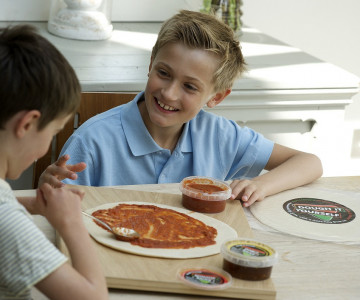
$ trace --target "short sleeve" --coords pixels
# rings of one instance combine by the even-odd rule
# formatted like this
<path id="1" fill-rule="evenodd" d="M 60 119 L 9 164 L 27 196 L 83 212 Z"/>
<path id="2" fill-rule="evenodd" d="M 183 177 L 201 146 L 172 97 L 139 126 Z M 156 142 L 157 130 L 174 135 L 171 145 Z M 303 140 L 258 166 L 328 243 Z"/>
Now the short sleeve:
<path id="1" fill-rule="evenodd" d="M 233 130 L 232 135 L 230 138 L 231 130 L 227 129 L 226 133 L 219 134 L 219 139 L 223 138 L 223 144 L 227 141 L 228 146 L 226 150 L 222 148 L 223 160 L 229 160 L 229 156 L 233 162 L 232 164 L 227 166 L 228 170 L 226 180 L 244 178 L 252 178 L 259 175 L 260 173 L 265 167 L 271 155 L 275 143 L 267 139 L 261 134 L 247 127 L 241 127 L 233 121 L 228 122 L 233 125 Z"/>
<path id="2" fill-rule="evenodd" d="M 0 246 L 1 250 L 0 261 L 0 298 L 7 296 L 17 297 L 15 299 L 22 299 L 22 295 L 26 294 L 32 286 L 50 274 L 66 261 L 67 259 L 45 236 L 33 222 L 23 207 L 18 204 L 10 203 L 0 204 Z"/>
<path id="3" fill-rule="evenodd" d="M 93 170 L 95 169 L 94 160 L 92 156 L 92 147 L 88 144 L 91 143 L 91 137 L 89 137 L 86 144 L 84 141 L 85 138 L 81 136 L 76 133 L 74 133 L 68 140 L 65 144 L 60 154 L 60 156 L 67 154 L 71 155 L 70 156 L 70 160 L 66 163 L 71 164 L 76 164 L 80 162 L 85 162 L 87 166 L 86 169 L 78 173 L 78 177 L 76 180 L 66 179 L 62 180 L 65 184 L 80 185 L 96 185 L 97 180 L 94 176 Z"/>
<path id="4" fill-rule="evenodd" d="M 261 134 L 247 127 L 241 127 L 235 122 L 214 114 L 201 111 L 195 119 L 191 121 L 190 126 L 193 150 L 195 175 L 201 175 L 206 174 L 206 176 L 217 178 L 223 180 L 229 180 L 245 178 L 252 178 L 259 175 L 266 165 L 271 155 L 273 149 L 274 143 L 266 138 Z"/>

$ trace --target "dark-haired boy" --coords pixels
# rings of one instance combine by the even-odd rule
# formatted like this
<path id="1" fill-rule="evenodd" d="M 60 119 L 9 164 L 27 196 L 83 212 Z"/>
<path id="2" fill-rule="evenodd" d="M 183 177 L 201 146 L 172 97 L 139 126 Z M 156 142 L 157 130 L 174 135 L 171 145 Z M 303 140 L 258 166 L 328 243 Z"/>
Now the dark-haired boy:
<path id="1" fill-rule="evenodd" d="M 47 184 L 41 185 L 35 198 L 24 198 L 17 200 L 5 179 L 15 179 L 37 159 L 46 153 L 54 135 L 61 130 L 79 105 L 81 92 L 79 83 L 74 71 L 60 52 L 49 42 L 38 34 L 34 28 L 25 25 L 4 28 L 0 29 L 0 99 L 1 103 L 0 116 L 0 293 L 0 299 L 30 299 L 30 290 L 33 285 L 50 299 L 106 299 L 108 294 L 104 277 L 89 235 L 82 221 L 81 206 L 82 192 L 74 189 L 56 189 Z M 66 262 L 67 258 L 49 241 L 33 222 L 30 214 L 42 214 L 60 234 L 68 248 L 73 266 Z"/>

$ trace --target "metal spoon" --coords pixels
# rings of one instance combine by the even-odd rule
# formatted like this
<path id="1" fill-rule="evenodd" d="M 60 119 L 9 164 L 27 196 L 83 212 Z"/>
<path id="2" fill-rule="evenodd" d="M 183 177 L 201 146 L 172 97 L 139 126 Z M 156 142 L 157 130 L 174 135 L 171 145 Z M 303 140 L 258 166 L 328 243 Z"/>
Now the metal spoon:
<path id="1" fill-rule="evenodd" d="M 140 237 L 139 233 L 132 229 L 127 228 L 123 227 L 112 227 L 108 224 L 101 220 L 83 211 L 82 210 L 82 214 L 94 220 L 99 223 L 105 227 L 116 236 L 117 239 L 124 241 L 128 241 L 133 240 L 139 237 Z"/>

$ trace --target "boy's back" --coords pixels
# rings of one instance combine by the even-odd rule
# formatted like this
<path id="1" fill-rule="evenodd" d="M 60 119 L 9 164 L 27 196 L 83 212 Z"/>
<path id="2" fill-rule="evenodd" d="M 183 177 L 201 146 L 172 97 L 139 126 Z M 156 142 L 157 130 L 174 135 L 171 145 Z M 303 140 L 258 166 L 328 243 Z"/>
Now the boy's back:
<path id="1" fill-rule="evenodd" d="M 0 299 L 30 299 L 30 289 L 34 285 L 50 299 L 106 299 L 107 291 L 104 277 L 89 235 L 82 221 L 81 210 L 81 200 L 85 194 L 78 190 L 55 189 L 48 184 L 42 185 L 37 191 L 36 197 L 16 199 L 6 179 L 17 179 L 26 168 L 46 153 L 54 135 L 61 130 L 79 105 L 81 88 L 74 71 L 60 52 L 44 38 L 37 34 L 35 29 L 26 25 L 0 29 L 0 97 L 1 101 L 0 120 L 0 290 Z M 69 250 L 74 267 L 67 263 L 67 258 L 52 245 L 32 221 L 30 214 L 42 214 L 60 234 Z"/>

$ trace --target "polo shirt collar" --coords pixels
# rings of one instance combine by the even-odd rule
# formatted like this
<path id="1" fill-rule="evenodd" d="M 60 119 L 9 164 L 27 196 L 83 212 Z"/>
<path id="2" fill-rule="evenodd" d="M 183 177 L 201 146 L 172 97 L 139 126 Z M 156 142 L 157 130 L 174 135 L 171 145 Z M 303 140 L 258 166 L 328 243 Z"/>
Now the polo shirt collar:
<path id="1" fill-rule="evenodd" d="M 122 123 L 126 139 L 133 155 L 138 156 L 146 155 L 152 153 L 163 150 L 153 139 L 147 129 L 144 123 L 139 110 L 137 103 L 143 99 L 144 92 L 140 92 L 131 102 L 124 106 L 120 116 Z M 187 122 L 184 127 L 183 132 L 180 138 L 177 146 L 175 151 L 188 152 L 192 152 L 192 147 L 191 138 L 189 134 L 189 125 Z"/>
<path id="2" fill-rule="evenodd" d="M 175 151 L 179 151 L 184 153 L 188 152 L 192 152 L 192 146 L 191 137 L 189 129 L 189 122 L 186 122 L 184 126 L 183 131 L 181 135 L 177 146 L 175 150 Z"/>

